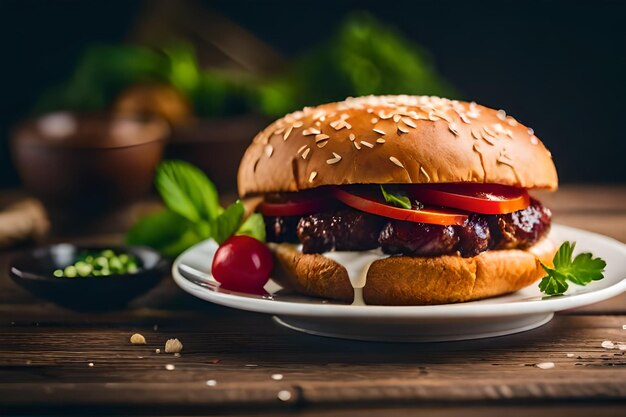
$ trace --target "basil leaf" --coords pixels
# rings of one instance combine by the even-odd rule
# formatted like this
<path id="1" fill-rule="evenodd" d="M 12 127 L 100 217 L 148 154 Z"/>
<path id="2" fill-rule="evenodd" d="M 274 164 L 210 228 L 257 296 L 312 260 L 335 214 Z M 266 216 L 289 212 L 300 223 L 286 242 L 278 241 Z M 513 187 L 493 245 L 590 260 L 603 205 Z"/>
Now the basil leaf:
<path id="1" fill-rule="evenodd" d="M 183 217 L 176 213 L 169 210 L 163 210 L 161 211 L 147 215 L 134 224 L 128 232 L 126 236 L 126 243 L 129 245 L 138 245 L 147 246 L 153 248 L 166 256 L 177 256 L 189 247 L 202 240 L 196 232 L 193 224 Z"/>
<path id="2" fill-rule="evenodd" d="M 217 243 L 221 244 L 238 230 L 241 225 L 244 213 L 244 207 L 242 202 L 238 200 L 226 208 L 215 220 L 212 227 L 212 236 Z"/>
<path id="3" fill-rule="evenodd" d="M 384 198 L 386 202 L 398 207 L 406 209 L 411 209 L 412 207 L 411 203 L 408 197 L 403 195 L 396 195 L 386 192 L 382 185 L 380 187 Z"/>
<path id="4" fill-rule="evenodd" d="M 259 213 L 255 213 L 246 219 L 237 232 L 238 235 L 247 235 L 253 237 L 261 242 L 265 242 L 266 238 L 266 233 L 264 221 L 263 216 Z"/>
<path id="5" fill-rule="evenodd" d="M 167 207 L 172 211 L 195 223 L 204 220 L 212 221 L 219 215 L 222 210 L 219 204 L 217 191 L 214 185 L 203 172 L 191 164 L 181 161 L 164 161 L 157 169 L 155 185 Z"/>

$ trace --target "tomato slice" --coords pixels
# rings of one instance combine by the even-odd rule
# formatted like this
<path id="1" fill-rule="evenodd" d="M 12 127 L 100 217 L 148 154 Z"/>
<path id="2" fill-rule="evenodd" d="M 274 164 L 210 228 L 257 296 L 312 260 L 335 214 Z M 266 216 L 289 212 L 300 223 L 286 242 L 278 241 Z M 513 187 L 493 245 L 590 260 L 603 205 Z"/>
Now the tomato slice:
<path id="1" fill-rule="evenodd" d="M 385 217 L 406 221 L 442 225 L 462 225 L 468 218 L 467 214 L 455 210 L 441 209 L 428 207 L 418 210 L 406 209 L 389 205 L 368 194 L 349 191 L 336 186 L 332 191 L 333 195 L 339 200 L 345 204 L 358 210 Z"/>
<path id="2" fill-rule="evenodd" d="M 334 207 L 335 203 L 331 197 L 327 195 L 312 195 L 304 193 L 291 195 L 286 201 L 276 202 L 263 201 L 258 207 L 258 211 L 262 214 L 268 216 L 290 216 L 312 214 Z"/>
<path id="3" fill-rule="evenodd" d="M 530 197 L 525 189 L 495 184 L 456 183 L 450 184 L 416 185 L 408 187 L 411 197 L 423 203 L 454 208 L 482 214 L 501 214 L 513 212 L 527 208 L 530 203 Z"/>

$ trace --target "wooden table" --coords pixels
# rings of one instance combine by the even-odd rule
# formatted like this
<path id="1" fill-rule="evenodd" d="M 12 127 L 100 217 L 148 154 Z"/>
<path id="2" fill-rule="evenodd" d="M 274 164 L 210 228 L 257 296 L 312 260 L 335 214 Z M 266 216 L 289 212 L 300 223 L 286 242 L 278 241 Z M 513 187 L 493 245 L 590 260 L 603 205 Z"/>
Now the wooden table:
<path id="1" fill-rule="evenodd" d="M 626 352 L 602 348 L 603 340 L 626 342 L 626 295 L 586 308 L 558 314 L 552 322 L 535 330 L 511 336 L 465 342 L 422 344 L 367 343 L 329 339 L 296 333 L 274 324 L 269 316 L 231 310 L 199 301 L 179 290 L 169 277 L 150 293 L 134 301 L 128 310 L 96 314 L 75 313 L 37 299 L 13 284 L 4 273 L 0 276 L 0 414 L 69 414 L 106 413 L 173 415 L 198 414 L 253 414 L 278 415 L 298 412 L 312 416 L 360 416 L 373 414 L 414 415 L 416 409 L 435 416 L 462 415 L 558 415 L 566 413 L 571 416 L 626 415 Z M 554 210 L 556 222 L 582 227 L 626 241 L 626 186 L 568 186 L 554 194 L 540 197 Z M 181 357 L 155 352 L 169 338 L 179 338 L 185 346 Z M 121 233 L 80 235 L 81 241 L 120 242 Z M 131 345 L 128 338 L 137 331 L 145 336 L 148 345 Z M 4 271 L 17 250 L 0 253 L 0 268 Z M 554 369 L 543 370 L 534 365 L 543 362 L 555 362 Z"/>

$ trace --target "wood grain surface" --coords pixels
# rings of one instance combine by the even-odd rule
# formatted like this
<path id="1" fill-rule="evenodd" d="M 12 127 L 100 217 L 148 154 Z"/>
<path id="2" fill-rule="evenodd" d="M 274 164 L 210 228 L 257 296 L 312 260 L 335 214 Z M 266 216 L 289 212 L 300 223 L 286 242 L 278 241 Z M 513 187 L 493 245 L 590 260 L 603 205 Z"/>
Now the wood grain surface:
<path id="1" fill-rule="evenodd" d="M 76 313 L 35 298 L 12 283 L 5 272 L 0 275 L 0 415 L 122 414 L 127 415 L 275 415 L 299 413 L 309 416 L 413 415 L 418 411 L 432 416 L 525 415 L 626 415 L 626 350 L 602 348 L 602 341 L 626 342 L 626 295 L 594 305 L 558 314 L 552 322 L 535 330 L 510 336 L 466 342 L 419 344 L 366 343 L 315 337 L 293 332 L 274 324 L 269 316 L 232 310 L 197 300 L 178 289 L 169 277 L 148 294 L 132 302 L 128 309 L 103 313 Z M 556 222 L 582 227 L 626 242 L 626 186 L 571 186 L 540 198 L 553 209 Z M 107 228 L 99 225 L 101 232 L 86 231 L 70 241 L 119 243 L 124 225 L 118 223 Z M 180 357 L 163 353 L 166 339 L 179 338 L 185 347 Z M 0 270 L 7 271 L 9 260 L 26 247 L 0 253 Z M 128 340 L 135 331 L 146 336 L 147 345 L 132 345 Z M 537 363 L 554 362 L 554 369 L 539 369 Z M 58 233 L 51 241 L 67 240 L 67 236 Z"/>

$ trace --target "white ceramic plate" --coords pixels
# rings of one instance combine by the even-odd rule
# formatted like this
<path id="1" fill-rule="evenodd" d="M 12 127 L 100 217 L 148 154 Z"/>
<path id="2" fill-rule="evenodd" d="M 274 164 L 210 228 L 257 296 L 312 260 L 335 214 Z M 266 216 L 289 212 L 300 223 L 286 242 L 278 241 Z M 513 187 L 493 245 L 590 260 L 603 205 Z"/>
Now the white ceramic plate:
<path id="1" fill-rule="evenodd" d="M 431 306 L 353 306 L 287 292 L 271 280 L 265 288 L 270 295 L 260 296 L 232 292 L 220 289 L 210 275 L 211 264 L 217 245 L 212 241 L 207 241 L 194 246 L 178 257 L 173 266 L 173 277 L 177 284 L 184 290 L 199 298 L 228 307 L 274 315 L 275 322 L 292 329 L 318 335 L 363 340 L 390 341 L 449 341 L 499 336 L 533 329 L 550 321 L 554 312 L 580 307 L 608 299 L 626 290 L 626 245 L 608 237 L 578 229 L 554 224 L 549 238 L 560 244 L 564 240 L 577 241 L 576 252 L 590 251 L 596 256 L 602 257 L 607 263 L 604 279 L 582 287 L 572 284 L 565 295 L 556 297 L 543 297 L 536 284 L 515 293 L 504 296 L 472 302 Z"/>

